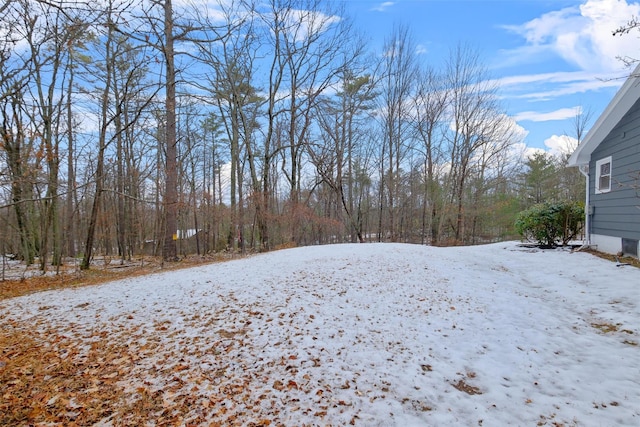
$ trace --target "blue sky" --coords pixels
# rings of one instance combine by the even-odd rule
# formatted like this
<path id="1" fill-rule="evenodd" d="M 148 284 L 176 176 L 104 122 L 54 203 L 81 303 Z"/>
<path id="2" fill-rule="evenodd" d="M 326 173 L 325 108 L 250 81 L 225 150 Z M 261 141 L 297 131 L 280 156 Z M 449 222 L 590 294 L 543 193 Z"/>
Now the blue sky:
<path id="1" fill-rule="evenodd" d="M 607 105 L 630 71 L 617 57 L 624 56 L 640 59 L 640 32 L 633 32 L 623 37 L 614 37 L 611 32 L 635 16 L 640 16 L 640 4 L 624 0 L 397 0 L 391 1 L 343 0 L 349 14 L 355 21 L 355 25 L 369 37 L 373 49 L 381 49 L 385 38 L 389 36 L 394 26 L 400 24 L 409 26 L 423 61 L 437 67 L 459 43 L 467 44 L 478 50 L 491 75 L 500 81 L 500 94 L 506 111 L 523 129 L 527 146 L 556 152 L 565 141 L 564 135 L 574 136 L 574 118 L 581 109 L 591 112 L 590 124 L 594 122 Z"/>

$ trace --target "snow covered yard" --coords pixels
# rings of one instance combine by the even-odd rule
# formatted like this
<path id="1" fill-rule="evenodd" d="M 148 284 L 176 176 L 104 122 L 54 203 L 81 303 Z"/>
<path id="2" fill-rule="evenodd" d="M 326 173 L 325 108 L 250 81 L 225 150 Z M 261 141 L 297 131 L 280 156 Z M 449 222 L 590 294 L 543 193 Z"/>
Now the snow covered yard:
<path id="1" fill-rule="evenodd" d="M 306 247 L 269 253 L 245 259 L 113 282 L 98 286 L 38 293 L 0 302 L 1 334 L 30 338 L 30 351 L 42 353 L 43 365 L 12 369 L 23 354 L 10 348 L 0 349 L 0 420 L 29 424 L 53 420 L 62 424 L 133 425 L 319 425 L 404 426 L 495 425 L 639 426 L 640 416 L 640 268 L 621 267 L 588 254 L 528 249 L 511 242 L 484 246 L 444 248 L 397 244 L 368 244 Z"/>

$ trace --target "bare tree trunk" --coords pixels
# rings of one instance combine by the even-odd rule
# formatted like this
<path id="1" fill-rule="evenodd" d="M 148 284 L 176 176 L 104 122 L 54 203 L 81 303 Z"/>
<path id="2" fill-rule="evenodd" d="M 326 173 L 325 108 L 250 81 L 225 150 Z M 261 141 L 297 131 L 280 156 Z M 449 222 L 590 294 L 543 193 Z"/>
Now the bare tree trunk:
<path id="1" fill-rule="evenodd" d="M 76 244 L 75 237 L 76 233 L 74 221 L 74 204 L 76 188 L 75 175 L 75 145 L 72 104 L 72 92 L 74 81 L 74 71 L 72 61 L 73 55 L 69 55 L 70 60 L 69 69 L 70 74 L 68 86 L 67 103 L 67 141 L 68 145 L 67 149 L 67 191 L 65 205 L 65 227 L 64 232 L 66 240 L 66 255 L 70 257 L 75 257 L 76 253 Z"/>
<path id="2" fill-rule="evenodd" d="M 165 139 L 166 150 L 165 169 L 165 191 L 163 204 L 165 213 L 164 230 L 163 259 L 167 261 L 177 261 L 177 249 L 176 245 L 178 196 L 177 191 L 177 176 L 178 172 L 177 163 L 176 116 L 176 91 L 174 53 L 173 17 L 172 0 L 165 0 L 164 7 L 164 30 L 165 42 L 164 53 L 166 69 L 166 95 L 165 106 L 166 110 Z"/>
<path id="3" fill-rule="evenodd" d="M 400 207 L 401 173 L 400 166 L 404 160 L 407 150 L 406 142 L 410 140 L 407 134 L 409 130 L 407 123 L 409 111 L 408 104 L 414 94 L 414 89 L 418 70 L 414 52 L 414 43 L 407 27 L 399 27 L 394 29 L 390 38 L 385 41 L 384 49 L 388 54 L 384 55 L 384 83 L 381 99 L 381 108 L 384 112 L 382 118 L 383 122 L 384 140 L 387 151 L 380 163 L 387 162 L 388 168 L 381 168 L 382 190 L 386 192 L 386 209 L 380 212 L 387 215 L 386 231 L 393 242 L 399 238 Z"/>
<path id="4" fill-rule="evenodd" d="M 32 213 L 33 183 L 30 176 L 29 168 L 25 168 L 32 153 L 32 142 L 28 143 L 24 132 L 25 126 L 22 114 L 22 91 L 16 90 L 4 99 L 1 112 L 2 122 L 2 147 L 6 152 L 6 158 L 10 178 L 11 198 L 15 214 L 20 241 L 20 257 L 28 266 L 34 263 L 36 250 L 36 232 L 32 224 Z M 1 83 L 9 83 L 9 79 L 4 80 L 0 79 Z"/>
<path id="5" fill-rule="evenodd" d="M 116 132 L 116 169 L 115 184 L 116 192 L 115 196 L 116 208 L 116 242 L 121 264 L 123 264 L 126 258 L 127 246 L 125 238 L 126 223 L 124 193 L 124 162 L 125 152 L 124 154 L 122 125 L 123 121 L 121 116 L 124 112 L 120 111 L 114 119 L 114 123 Z M 118 88 L 116 87 L 114 91 L 115 96 L 114 101 L 119 107 L 122 102 Z M 114 75 L 113 84 L 117 87 L 117 80 Z"/>
<path id="6" fill-rule="evenodd" d="M 104 188 L 104 154 L 107 143 L 107 135 L 109 120 L 108 115 L 109 103 L 112 81 L 112 68 L 114 65 L 112 55 L 112 45 L 113 27 L 110 15 L 108 16 L 108 32 L 105 49 L 106 53 L 105 62 L 105 84 L 102 92 L 101 105 L 101 124 L 99 136 L 99 144 L 97 156 L 97 164 L 95 174 L 95 192 L 89 220 L 84 252 L 83 259 L 80 267 L 84 270 L 89 270 L 93 254 L 95 234 L 102 196 Z"/>

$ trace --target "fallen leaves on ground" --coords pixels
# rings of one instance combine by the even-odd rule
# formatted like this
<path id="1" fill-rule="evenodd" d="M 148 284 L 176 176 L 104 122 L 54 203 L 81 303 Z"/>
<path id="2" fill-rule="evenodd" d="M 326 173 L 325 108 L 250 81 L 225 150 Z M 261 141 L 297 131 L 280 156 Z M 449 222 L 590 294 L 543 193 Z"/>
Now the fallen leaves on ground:
<path id="1" fill-rule="evenodd" d="M 70 324 L 66 330 L 52 329 L 42 319 L 31 325 L 8 320 L 0 335 L 0 425 L 52 425 L 81 426 L 85 425 L 138 426 L 151 422 L 155 425 L 225 425 L 284 426 L 281 412 L 311 415 L 321 421 L 331 408 L 349 407 L 351 403 L 333 398 L 330 386 L 303 370 L 303 363 L 294 353 L 246 366 L 242 357 L 252 350 L 246 341 L 246 326 L 251 316 L 264 316 L 256 310 L 242 312 L 233 307 L 226 307 L 224 311 L 193 315 L 184 313 L 184 320 L 192 326 L 207 330 L 219 320 L 238 315 L 237 327 L 226 329 L 212 329 L 213 333 L 191 336 L 165 320 L 158 320 L 150 328 L 134 323 L 131 316 L 93 325 L 90 336 L 81 325 Z M 302 408 L 298 394 L 311 395 L 314 405 Z M 41 306 L 39 311 L 46 312 L 50 307 Z M 89 305 L 77 305 L 76 309 L 85 309 Z"/>
<path id="2" fill-rule="evenodd" d="M 25 426 L 92 425 L 104 427 L 149 425 L 264 426 L 301 425 L 405 425 L 420 421 L 429 424 L 508 424 L 526 418 L 529 423 L 566 423 L 578 411 L 591 420 L 631 419 L 639 415 L 632 405 L 636 390 L 626 382 L 626 370 L 612 364 L 633 360 L 615 356 L 635 351 L 636 318 L 632 314 L 637 300 L 592 283 L 558 269 L 552 282 L 539 279 L 537 270 L 529 274 L 530 254 L 495 249 L 497 262 L 487 263 L 482 251 L 441 261 L 429 250 L 420 248 L 421 260 L 414 248 L 396 245 L 385 246 L 384 257 L 374 245 L 357 247 L 359 255 L 335 259 L 336 247 L 306 259 L 304 250 L 281 257 L 270 255 L 246 261 L 115 282 L 107 286 L 29 295 L 0 303 L 0 424 Z M 577 390 L 558 387 L 556 381 L 598 385 Z M 598 395 L 603 379 L 614 378 L 606 387 L 607 401 Z M 575 362 L 579 357 L 590 368 L 588 372 Z M 509 268 L 502 266 L 505 253 L 509 258 Z M 573 406 L 556 406 L 559 398 Z M 590 352 L 577 345 L 588 341 Z M 460 259 L 474 260 L 458 265 Z"/>
<path id="3" fill-rule="evenodd" d="M 121 340 L 127 333 L 137 333 L 131 329 L 117 338 L 98 331 L 97 336 L 79 343 L 52 329 L 36 334 L 9 325 L 0 336 L 0 346 L 3 350 L 0 356 L 0 425 L 31 425 L 48 424 L 71 426 L 93 425 L 136 426 L 151 422 L 157 425 L 199 425 L 217 419 L 220 425 L 242 425 L 248 414 L 236 413 L 232 408 L 248 397 L 247 380 L 234 383 L 223 383 L 215 390 L 212 386 L 206 396 L 195 389 L 205 380 L 182 359 L 175 354 L 176 360 L 165 359 L 166 365 L 156 364 L 149 370 L 145 365 L 149 358 L 162 351 L 160 341 L 152 341 L 140 346 L 122 344 Z M 271 420 L 258 418 L 254 425 L 271 425 Z"/>
<path id="4" fill-rule="evenodd" d="M 97 343 L 85 351 L 81 351 L 76 342 L 52 331 L 38 334 L 6 325 L 0 336 L 0 347 L 2 347 L 0 377 L 0 425 L 30 425 L 36 423 L 56 423 L 67 425 L 90 425 L 110 416 L 124 397 L 121 387 L 115 385 L 119 367 L 114 361 L 123 353 L 124 349 L 113 348 L 106 343 Z"/>

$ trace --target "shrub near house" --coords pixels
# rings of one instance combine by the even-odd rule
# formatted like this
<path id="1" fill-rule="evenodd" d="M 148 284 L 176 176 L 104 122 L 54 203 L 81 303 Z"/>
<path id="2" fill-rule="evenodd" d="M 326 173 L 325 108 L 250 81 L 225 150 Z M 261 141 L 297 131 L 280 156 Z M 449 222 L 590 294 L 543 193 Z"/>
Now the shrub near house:
<path id="1" fill-rule="evenodd" d="M 550 203 L 548 202 L 535 205 L 528 209 L 519 213 L 516 220 L 515 225 L 517 232 L 524 238 L 531 241 L 536 241 L 539 245 L 553 247 L 560 243 L 564 246 L 571 240 L 575 238 L 582 229 L 584 222 L 584 208 L 582 203 L 574 202 L 566 202 Z"/>

